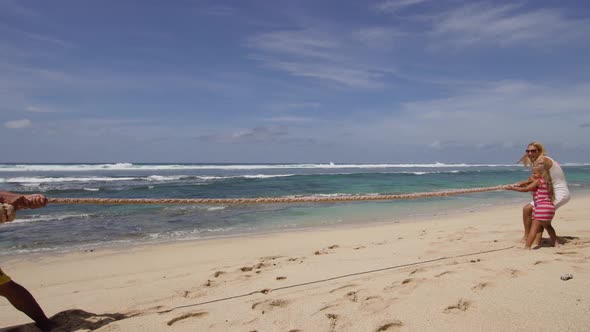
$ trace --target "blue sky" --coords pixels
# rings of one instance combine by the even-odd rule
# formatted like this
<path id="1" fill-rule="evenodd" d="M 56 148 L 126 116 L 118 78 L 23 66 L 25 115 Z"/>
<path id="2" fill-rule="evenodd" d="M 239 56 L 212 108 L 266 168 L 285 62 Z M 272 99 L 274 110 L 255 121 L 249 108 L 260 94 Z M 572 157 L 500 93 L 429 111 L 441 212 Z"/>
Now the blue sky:
<path id="1" fill-rule="evenodd" d="M 334 1 L 32 1 L 0 0 L 0 133 L 1 162 L 357 162 L 516 162 L 529 141 L 540 140 L 559 161 L 590 162 L 590 4 L 586 1 L 440 1 L 436 0 Z"/>

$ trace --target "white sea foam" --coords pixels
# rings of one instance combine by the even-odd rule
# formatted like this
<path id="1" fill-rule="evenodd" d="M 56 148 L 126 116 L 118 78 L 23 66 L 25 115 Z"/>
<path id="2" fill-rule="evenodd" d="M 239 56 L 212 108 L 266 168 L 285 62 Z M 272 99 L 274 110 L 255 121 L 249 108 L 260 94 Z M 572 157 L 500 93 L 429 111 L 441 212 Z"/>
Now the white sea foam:
<path id="1" fill-rule="evenodd" d="M 199 238 L 201 234 L 206 233 L 226 233 L 236 228 L 234 227 L 221 227 L 217 228 L 212 228 L 196 229 L 181 231 L 172 231 L 168 232 L 154 233 L 146 234 L 145 237 L 150 240 L 163 240 L 174 239 L 185 240 L 197 238 Z"/>
<path id="2" fill-rule="evenodd" d="M 390 168 L 436 168 L 459 167 L 497 167 L 518 166 L 515 164 L 478 164 L 456 163 L 449 164 L 437 162 L 433 163 L 411 164 L 406 163 L 402 164 L 387 163 L 373 164 L 335 164 L 331 163 L 323 164 L 319 163 L 313 164 L 208 164 L 139 164 L 124 163 L 104 164 L 65 164 L 61 165 L 55 164 L 0 164 L 0 172 L 39 171 L 81 171 L 130 170 L 206 170 L 210 169 L 215 170 L 249 170 L 272 169 L 327 169 L 350 168 L 354 169 L 359 168 L 369 169 Z M 566 166 L 570 166 L 589 165 L 587 164 L 573 164 L 565 163 Z"/>
<path id="3" fill-rule="evenodd" d="M 133 177 L 15 177 L 13 178 L 3 179 L 8 183 L 19 183 L 21 184 L 30 183 L 38 184 L 43 183 L 51 183 L 74 182 L 100 182 L 123 181 L 128 181 L 140 179 Z"/>
<path id="4" fill-rule="evenodd" d="M 152 175 L 145 178 L 143 178 L 149 181 L 157 181 L 161 182 L 168 181 L 174 181 L 179 180 L 185 178 L 187 178 L 188 177 L 183 175 L 167 176 L 156 175 Z"/>
<path id="5" fill-rule="evenodd" d="M 176 206 L 166 207 L 165 206 L 164 211 L 169 211 L 175 213 L 180 213 L 178 212 L 184 213 L 188 212 L 189 213 L 196 210 L 215 211 L 223 210 L 227 208 L 227 206 L 221 205 L 222 206 L 200 205 L 196 205 L 194 206 Z"/>
<path id="6" fill-rule="evenodd" d="M 32 215 L 25 218 L 19 218 L 15 219 L 12 223 L 25 223 L 29 222 L 50 221 L 56 220 L 58 221 L 75 218 L 83 218 L 85 219 L 94 216 L 90 214 L 66 214 L 64 215 Z"/>
<path id="7" fill-rule="evenodd" d="M 347 197 L 352 196 L 351 194 L 343 193 L 334 193 L 330 194 L 314 194 L 310 196 L 312 197 Z"/>
<path id="8" fill-rule="evenodd" d="M 270 175 L 259 174 L 255 175 L 244 175 L 240 177 L 242 177 L 250 179 L 262 179 L 280 177 L 288 177 L 296 175 L 294 174 L 284 174 Z"/>
<path id="9" fill-rule="evenodd" d="M 196 176 L 196 178 L 207 181 L 214 180 L 236 179 L 237 178 L 258 179 L 272 178 L 279 177 L 287 177 L 296 175 L 294 174 L 275 174 L 271 175 L 261 174 L 258 174 L 254 175 L 250 175 L 228 176 Z M 306 174 L 309 175 L 315 175 L 313 174 Z"/>

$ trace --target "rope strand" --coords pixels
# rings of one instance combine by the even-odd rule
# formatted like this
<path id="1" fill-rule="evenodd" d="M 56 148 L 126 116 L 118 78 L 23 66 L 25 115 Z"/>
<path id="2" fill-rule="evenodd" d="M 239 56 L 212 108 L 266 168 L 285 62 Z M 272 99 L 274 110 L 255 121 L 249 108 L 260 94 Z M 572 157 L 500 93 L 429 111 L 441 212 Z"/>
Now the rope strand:
<path id="1" fill-rule="evenodd" d="M 402 199 L 413 199 L 433 197 L 440 197 L 483 192 L 504 190 L 506 185 L 497 185 L 499 186 L 450 190 L 434 192 L 428 192 L 405 194 L 379 195 L 356 195 L 332 197 L 307 196 L 295 197 L 270 197 L 248 198 L 207 198 L 185 199 L 129 198 L 48 198 L 48 202 L 54 204 L 126 204 L 234 204 L 289 203 L 318 203 L 333 202 L 366 201 L 395 200 Z"/>

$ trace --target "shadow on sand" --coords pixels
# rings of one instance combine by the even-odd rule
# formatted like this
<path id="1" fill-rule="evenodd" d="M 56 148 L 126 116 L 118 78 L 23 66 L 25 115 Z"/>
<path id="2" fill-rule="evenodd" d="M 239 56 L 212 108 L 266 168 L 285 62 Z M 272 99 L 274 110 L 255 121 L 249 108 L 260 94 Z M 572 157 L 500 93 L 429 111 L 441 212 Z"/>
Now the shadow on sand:
<path id="1" fill-rule="evenodd" d="M 559 236 L 558 234 L 558 244 L 561 245 L 565 245 L 580 239 L 579 237 L 573 236 Z M 532 248 L 537 249 L 538 249 L 542 247 L 551 247 L 549 238 L 542 238 L 540 244 L 537 246 Z"/>
<path id="2" fill-rule="evenodd" d="M 80 330 L 87 330 L 92 331 L 119 320 L 135 316 L 132 314 L 108 313 L 102 314 L 96 314 L 77 309 L 72 309 L 57 313 L 50 318 L 56 325 L 56 327 L 50 331 L 58 332 L 62 332 Z M 34 323 L 27 324 L 19 325 L 4 328 L 0 328 L 0 332 L 36 332 L 40 331 Z"/>

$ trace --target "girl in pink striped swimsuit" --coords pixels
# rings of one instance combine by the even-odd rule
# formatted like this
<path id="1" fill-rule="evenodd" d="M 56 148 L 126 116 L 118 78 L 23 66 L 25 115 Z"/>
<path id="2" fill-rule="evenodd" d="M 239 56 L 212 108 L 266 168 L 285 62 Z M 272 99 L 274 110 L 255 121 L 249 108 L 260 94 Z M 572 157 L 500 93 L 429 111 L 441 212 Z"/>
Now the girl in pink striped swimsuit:
<path id="1" fill-rule="evenodd" d="M 555 196 L 553 190 L 552 180 L 550 175 L 546 169 L 542 166 L 533 167 L 532 175 L 535 180 L 526 187 L 521 187 L 509 186 L 508 189 L 523 192 L 531 191 L 533 196 L 534 203 L 533 212 L 533 223 L 530 231 L 527 237 L 525 248 L 530 249 L 537 233 L 542 228 L 546 229 L 551 239 L 551 246 L 555 246 L 557 239 L 556 233 L 551 224 L 551 222 L 555 213 L 555 207 L 553 203 Z"/>

